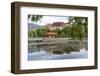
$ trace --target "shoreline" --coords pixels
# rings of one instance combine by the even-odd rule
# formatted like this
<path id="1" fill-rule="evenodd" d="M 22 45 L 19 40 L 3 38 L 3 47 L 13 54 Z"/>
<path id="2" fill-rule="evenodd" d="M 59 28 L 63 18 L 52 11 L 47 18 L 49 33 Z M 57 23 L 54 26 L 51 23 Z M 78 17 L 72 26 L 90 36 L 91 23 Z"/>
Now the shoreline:
<path id="1" fill-rule="evenodd" d="M 42 45 L 55 44 L 64 44 L 62 43 L 69 44 L 80 44 L 80 42 L 83 43 L 87 43 L 88 42 L 87 39 L 83 39 L 81 40 L 77 39 L 73 39 L 63 38 L 36 38 L 32 39 L 29 39 L 28 41 L 28 45 Z"/>

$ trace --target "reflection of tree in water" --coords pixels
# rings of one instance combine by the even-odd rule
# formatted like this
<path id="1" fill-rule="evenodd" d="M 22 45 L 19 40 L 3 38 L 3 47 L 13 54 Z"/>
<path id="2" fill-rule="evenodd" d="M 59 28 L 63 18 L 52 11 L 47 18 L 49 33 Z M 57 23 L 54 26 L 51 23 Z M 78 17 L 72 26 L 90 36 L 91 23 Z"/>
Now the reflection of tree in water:
<path id="1" fill-rule="evenodd" d="M 76 52 L 80 51 L 80 48 L 68 47 L 62 47 L 64 48 L 60 48 L 52 50 L 52 53 L 55 54 L 64 54 L 65 53 L 70 54 L 72 52 Z"/>
<path id="2" fill-rule="evenodd" d="M 55 54 L 64 54 L 65 53 L 70 54 L 72 52 L 80 52 L 80 49 L 85 48 L 86 48 L 86 43 L 81 45 L 79 43 L 75 43 L 69 44 L 71 43 L 67 44 L 60 44 L 52 45 L 48 45 L 48 49 L 47 50 L 52 53 Z"/>
<path id="3" fill-rule="evenodd" d="M 35 45 L 28 48 L 33 50 L 29 51 L 32 52 L 38 52 L 36 51 L 40 52 L 41 50 L 47 52 L 49 54 L 64 54 L 65 53 L 70 54 L 72 52 L 80 52 L 80 49 L 85 48 L 87 51 L 87 44 L 85 43 L 81 45 L 77 43 L 78 44 L 74 43 L 76 44 L 68 43 L 70 44 L 55 44 L 41 45 Z"/>
<path id="4" fill-rule="evenodd" d="M 85 45 L 85 49 L 87 52 L 88 48 L 88 42 L 84 43 Z"/>
<path id="5" fill-rule="evenodd" d="M 33 52 L 39 52 L 44 48 L 40 45 L 29 45 L 28 48 L 28 52 L 32 53 Z"/>

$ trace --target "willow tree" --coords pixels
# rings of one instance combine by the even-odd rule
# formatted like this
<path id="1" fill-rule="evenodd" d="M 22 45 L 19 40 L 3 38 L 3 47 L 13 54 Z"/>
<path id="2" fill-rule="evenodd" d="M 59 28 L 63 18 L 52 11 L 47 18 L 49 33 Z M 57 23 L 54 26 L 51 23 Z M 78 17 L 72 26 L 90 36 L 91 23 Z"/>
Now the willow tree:
<path id="1" fill-rule="evenodd" d="M 41 15 L 28 15 L 28 19 L 29 19 L 34 22 L 37 22 L 41 20 L 43 16 Z M 31 38 L 36 37 L 38 36 L 37 33 L 39 32 L 33 31 L 32 31 L 28 33 L 29 37 L 33 37 Z"/>
<path id="2" fill-rule="evenodd" d="M 70 31 L 70 37 L 74 39 L 79 39 L 80 41 L 79 40 L 80 48 L 81 48 L 82 46 L 82 42 L 83 38 L 86 38 L 87 41 L 88 33 L 88 18 L 86 17 L 70 17 L 69 20 L 70 25 L 72 25 Z"/>
<path id="3" fill-rule="evenodd" d="M 28 19 L 31 19 L 31 21 L 36 22 L 41 20 L 43 16 L 41 15 L 28 15 Z"/>
<path id="4" fill-rule="evenodd" d="M 71 29 L 72 27 L 71 33 L 71 37 L 77 38 L 81 40 L 83 38 L 87 38 L 88 31 L 87 33 L 88 27 L 88 18 L 86 17 L 70 17 L 68 18 L 69 20 L 70 25 L 72 25 Z"/>

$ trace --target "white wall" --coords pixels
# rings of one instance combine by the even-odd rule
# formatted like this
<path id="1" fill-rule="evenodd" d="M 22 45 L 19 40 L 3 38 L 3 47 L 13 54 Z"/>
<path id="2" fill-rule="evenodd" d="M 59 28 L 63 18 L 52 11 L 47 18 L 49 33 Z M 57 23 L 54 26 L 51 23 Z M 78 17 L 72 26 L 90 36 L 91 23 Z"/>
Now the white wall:
<path id="1" fill-rule="evenodd" d="M 83 5 L 98 6 L 99 7 L 99 11 L 98 15 L 99 13 L 98 18 L 99 16 L 98 21 L 98 34 L 99 32 L 98 39 L 98 48 L 99 46 L 100 46 L 100 25 L 99 27 L 100 21 L 99 23 L 100 19 L 100 0 L 0 0 L 0 76 L 15 76 L 17 75 L 15 75 L 11 73 L 10 72 L 10 65 L 11 55 L 10 57 L 11 53 L 11 42 L 10 37 L 11 39 L 10 35 L 11 37 L 11 14 L 10 16 L 11 12 L 10 13 L 11 9 L 10 11 L 11 6 L 10 8 L 10 3 L 14 1 L 18 1 L 33 2 L 47 3 L 51 3 L 64 4 L 70 4 L 79 5 Z M 17 76 L 22 76 L 24 76 L 22 75 L 27 76 L 100 76 L 99 73 L 100 75 L 100 59 L 99 60 L 99 63 L 98 61 L 99 66 L 98 70 L 89 70 L 73 71 L 58 72 L 46 73 L 30 74 L 23 74 Z M 99 52 L 99 57 L 100 58 L 100 49 L 99 47 L 98 49 L 98 54 Z"/>

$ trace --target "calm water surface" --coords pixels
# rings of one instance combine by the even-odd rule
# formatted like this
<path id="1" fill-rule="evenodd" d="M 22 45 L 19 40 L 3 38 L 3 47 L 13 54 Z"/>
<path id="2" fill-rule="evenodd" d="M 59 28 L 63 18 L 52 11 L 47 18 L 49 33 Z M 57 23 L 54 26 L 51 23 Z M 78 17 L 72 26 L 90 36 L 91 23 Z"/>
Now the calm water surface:
<path id="1" fill-rule="evenodd" d="M 42 45 L 37 43 L 33 44 L 30 44 L 29 42 L 28 49 L 28 59 L 29 61 L 36 60 L 51 60 L 66 59 L 78 59 L 82 58 L 80 59 L 84 58 L 88 58 L 88 54 L 87 45 L 86 43 L 82 43 L 81 45 L 78 43 L 68 43 L 54 44 L 42 44 Z"/>

